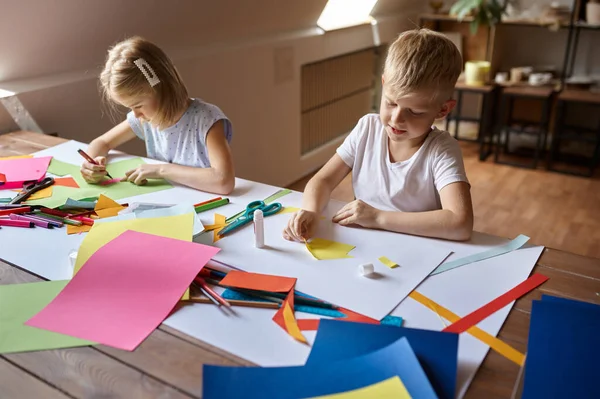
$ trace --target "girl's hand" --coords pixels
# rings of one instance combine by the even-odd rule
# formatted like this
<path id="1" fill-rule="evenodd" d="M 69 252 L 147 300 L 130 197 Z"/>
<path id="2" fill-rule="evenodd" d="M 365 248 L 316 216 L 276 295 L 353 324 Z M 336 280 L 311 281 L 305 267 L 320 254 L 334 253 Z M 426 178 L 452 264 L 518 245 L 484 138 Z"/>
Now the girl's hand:
<path id="1" fill-rule="evenodd" d="M 143 164 L 135 169 L 126 172 L 125 177 L 120 181 L 128 181 L 133 183 L 137 185 L 143 185 L 147 183 L 147 179 L 156 178 L 161 178 L 162 174 L 161 170 L 163 165 L 157 164 Z"/>
<path id="2" fill-rule="evenodd" d="M 314 212 L 305 210 L 301 210 L 293 214 L 283 232 L 283 236 L 286 240 L 303 242 L 311 238 L 314 232 L 314 229 L 318 220 L 318 215 Z"/>
<path id="3" fill-rule="evenodd" d="M 367 204 L 360 200 L 356 200 L 347 204 L 337 212 L 332 219 L 333 223 L 338 223 L 345 226 L 355 224 L 367 228 L 377 228 L 377 219 L 381 212 L 381 211 Z"/>
<path id="4" fill-rule="evenodd" d="M 99 164 L 95 165 L 87 161 L 82 164 L 80 171 L 82 176 L 86 182 L 94 184 L 99 182 L 103 180 L 107 174 L 106 169 L 106 157 L 100 156 L 93 159 Z"/>

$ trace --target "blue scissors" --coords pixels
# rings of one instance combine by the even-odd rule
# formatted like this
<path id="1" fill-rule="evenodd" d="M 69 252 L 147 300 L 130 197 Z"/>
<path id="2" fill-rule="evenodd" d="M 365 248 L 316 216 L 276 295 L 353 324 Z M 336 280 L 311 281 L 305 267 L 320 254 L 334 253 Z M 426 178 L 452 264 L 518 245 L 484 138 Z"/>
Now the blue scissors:
<path id="1" fill-rule="evenodd" d="M 30 196 L 34 193 L 40 190 L 48 187 L 54 184 L 55 182 L 54 178 L 50 177 L 47 177 L 39 181 L 36 181 L 24 184 L 21 192 L 8 203 L 11 204 L 18 204 L 26 200 Z"/>
<path id="2" fill-rule="evenodd" d="M 218 234 L 219 236 L 223 236 L 249 223 L 253 220 L 255 211 L 260 209 L 265 217 L 278 213 L 282 208 L 281 203 L 273 203 L 266 205 L 264 201 L 253 201 L 246 206 L 246 209 L 242 215 L 222 229 Z"/>

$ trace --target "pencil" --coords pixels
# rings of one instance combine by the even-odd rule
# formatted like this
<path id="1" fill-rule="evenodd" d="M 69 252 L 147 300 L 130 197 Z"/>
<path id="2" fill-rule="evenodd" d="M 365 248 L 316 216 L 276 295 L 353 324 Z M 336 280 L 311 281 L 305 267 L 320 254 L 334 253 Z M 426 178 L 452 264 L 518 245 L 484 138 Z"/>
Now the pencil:
<path id="1" fill-rule="evenodd" d="M 224 306 L 231 307 L 231 305 L 216 292 L 209 287 L 202 277 L 196 277 L 194 280 L 201 288 L 207 291 L 210 295 L 211 296 Z"/>
<path id="2" fill-rule="evenodd" d="M 198 207 L 209 203 L 217 201 L 222 199 L 222 197 L 217 197 L 210 200 L 201 202 L 198 203 L 193 205 L 194 207 Z"/>
<path id="3" fill-rule="evenodd" d="M 211 302 L 217 306 L 220 306 L 220 303 L 206 291 L 203 287 L 199 286 L 200 291 L 208 298 L 210 302 Z"/>
<path id="4" fill-rule="evenodd" d="M 98 162 L 97 162 L 81 149 L 78 149 L 77 152 L 85 159 L 89 162 L 95 165 L 99 165 Z M 107 170 L 106 175 L 107 177 L 111 179 L 113 179 L 111 175 L 110 175 Z"/>
<path id="5" fill-rule="evenodd" d="M 227 300 L 233 306 L 239 306 L 259 308 L 273 309 L 277 309 L 281 306 L 279 304 L 270 302 L 247 301 L 241 300 Z M 208 304 L 210 303 L 214 303 L 212 298 L 204 297 L 190 297 L 188 302 L 199 303 L 204 303 Z"/>

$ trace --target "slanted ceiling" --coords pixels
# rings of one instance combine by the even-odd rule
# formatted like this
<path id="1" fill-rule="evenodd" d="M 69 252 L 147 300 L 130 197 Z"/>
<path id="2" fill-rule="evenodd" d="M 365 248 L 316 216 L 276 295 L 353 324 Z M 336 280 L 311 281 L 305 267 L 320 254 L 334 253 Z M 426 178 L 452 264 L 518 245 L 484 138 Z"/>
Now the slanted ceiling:
<path id="1" fill-rule="evenodd" d="M 326 0 L 107 0 L 18 0 L 0 0 L 0 13 L 2 21 L 0 25 L 0 82 L 99 67 L 103 64 L 106 49 L 114 42 L 135 34 L 143 36 L 156 42 L 168 51 L 177 49 L 194 48 L 270 35 L 280 32 L 291 32 L 314 27 Z M 402 13 L 404 9 L 414 10 L 421 0 L 380 0 L 372 13 L 378 17 Z"/>

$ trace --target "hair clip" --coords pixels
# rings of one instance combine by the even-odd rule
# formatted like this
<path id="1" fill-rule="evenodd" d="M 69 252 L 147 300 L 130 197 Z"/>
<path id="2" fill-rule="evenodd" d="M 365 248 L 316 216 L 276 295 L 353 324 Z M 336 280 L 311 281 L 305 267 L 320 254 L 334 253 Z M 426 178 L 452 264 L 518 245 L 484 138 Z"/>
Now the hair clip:
<path id="1" fill-rule="evenodd" d="M 161 83 L 159 79 L 152 68 L 146 60 L 142 58 L 140 58 L 136 60 L 135 59 L 134 63 L 140 70 L 144 75 L 148 81 L 151 87 L 155 86 L 156 84 Z"/>

